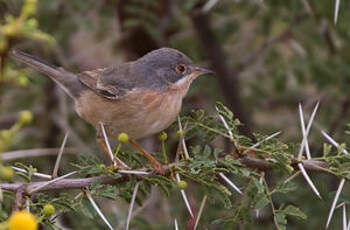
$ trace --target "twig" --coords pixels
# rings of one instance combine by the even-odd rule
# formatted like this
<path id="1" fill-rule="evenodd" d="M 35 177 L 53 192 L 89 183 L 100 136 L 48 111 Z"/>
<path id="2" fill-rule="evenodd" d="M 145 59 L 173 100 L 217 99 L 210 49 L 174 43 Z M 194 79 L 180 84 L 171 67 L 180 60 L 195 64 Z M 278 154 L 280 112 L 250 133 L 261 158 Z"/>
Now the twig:
<path id="1" fill-rule="evenodd" d="M 15 212 L 19 210 L 22 204 L 23 199 L 23 195 L 25 191 L 25 185 L 21 185 L 23 186 L 19 186 L 15 191 L 15 204 L 13 210 L 13 212 Z"/>

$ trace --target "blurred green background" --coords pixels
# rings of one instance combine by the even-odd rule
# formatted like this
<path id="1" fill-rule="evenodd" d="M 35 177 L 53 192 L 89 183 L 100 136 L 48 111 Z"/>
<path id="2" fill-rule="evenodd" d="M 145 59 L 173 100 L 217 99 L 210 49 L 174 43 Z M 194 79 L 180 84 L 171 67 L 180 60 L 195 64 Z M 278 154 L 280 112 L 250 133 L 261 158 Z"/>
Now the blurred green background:
<path id="1" fill-rule="evenodd" d="M 240 129 L 241 133 L 251 137 L 253 131 L 268 134 L 280 130 L 285 141 L 302 141 L 297 106 L 300 101 L 309 115 L 316 102 L 321 101 L 315 124 L 325 130 L 338 141 L 348 141 L 345 131 L 349 120 L 350 106 L 350 1 L 341 1 L 338 22 L 333 23 L 335 1 L 297 0 L 290 1 L 236 0 L 219 0 L 209 11 L 205 10 L 209 1 L 191 0 L 76 0 L 72 1 L 58 0 L 50 1 L 38 0 L 35 20 L 29 23 L 27 31 L 16 35 L 0 34 L 0 48 L 3 68 L 0 80 L 0 130 L 6 130 L 16 123 L 20 111 L 28 110 L 33 113 L 33 122 L 19 131 L 4 151 L 35 148 L 58 147 L 66 131 L 70 131 L 69 146 L 79 148 L 83 153 L 101 151 L 96 143 L 94 130 L 75 114 L 72 102 L 59 87 L 47 78 L 29 70 L 22 70 L 7 57 L 6 50 L 14 46 L 55 64 L 76 72 L 112 65 L 135 59 L 156 48 L 167 46 L 181 50 L 199 64 L 215 71 L 217 75 L 199 78 L 192 86 L 188 95 L 185 99 L 182 114 L 187 114 L 190 110 L 201 108 L 209 112 L 215 112 L 215 101 L 223 101 L 245 125 Z M 319 229 L 324 227 L 332 199 L 327 193 L 336 190 L 337 178 L 324 175 L 311 174 L 325 200 L 317 200 L 301 177 L 298 184 L 299 188 L 291 197 L 282 197 L 304 211 L 308 216 L 306 222 L 291 218 L 288 223 L 288 229 Z M 182 229 L 186 229 L 186 210 L 180 200 L 179 193 L 174 193 L 169 202 L 155 191 L 155 201 L 135 218 L 135 229 L 174 229 L 171 216 L 177 216 Z M 219 203 L 212 202 L 204 212 L 201 221 L 201 229 L 233 229 L 229 226 L 211 224 L 211 220 L 221 216 L 228 215 Z M 74 229 L 104 229 L 102 222 L 87 218 L 80 213 L 66 215 L 62 223 Z M 0 25 L 8 23 L 8 15 L 17 16 L 21 14 L 23 0 L 0 0 Z M 236 229 L 273 229 L 271 213 L 267 210 L 252 222 L 240 225 Z M 323 139 L 317 129 L 312 129 L 310 139 L 312 156 L 321 156 Z M 32 164 L 43 172 L 52 170 L 55 157 L 24 161 Z M 122 209 L 125 216 L 127 204 L 105 204 L 109 213 L 118 214 Z M 341 212 L 337 210 L 330 229 L 338 229 L 341 225 Z M 155 149 L 153 138 L 143 142 L 147 149 Z M 191 198 L 199 204 L 202 194 L 194 193 Z M 279 179 L 277 175 L 272 175 L 272 181 Z"/>

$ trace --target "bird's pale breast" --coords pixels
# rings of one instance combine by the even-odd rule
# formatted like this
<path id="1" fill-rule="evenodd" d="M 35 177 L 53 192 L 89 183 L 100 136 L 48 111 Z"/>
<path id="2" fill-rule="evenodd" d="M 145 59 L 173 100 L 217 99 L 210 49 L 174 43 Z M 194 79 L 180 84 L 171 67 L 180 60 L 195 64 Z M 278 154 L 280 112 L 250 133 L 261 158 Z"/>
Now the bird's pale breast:
<path id="1" fill-rule="evenodd" d="M 117 136 L 119 133 L 124 132 L 128 134 L 131 138 L 136 139 L 142 138 L 159 132 L 168 127 L 176 118 L 181 109 L 182 100 L 188 89 L 190 82 L 178 87 L 170 89 L 164 92 L 152 91 L 146 91 L 135 90 L 129 93 L 126 97 L 116 100 L 109 100 L 101 97 L 88 89 L 85 94 L 76 101 L 76 109 L 79 115 L 85 120 L 98 128 L 100 120 L 105 126 L 108 134 L 112 136 Z"/>

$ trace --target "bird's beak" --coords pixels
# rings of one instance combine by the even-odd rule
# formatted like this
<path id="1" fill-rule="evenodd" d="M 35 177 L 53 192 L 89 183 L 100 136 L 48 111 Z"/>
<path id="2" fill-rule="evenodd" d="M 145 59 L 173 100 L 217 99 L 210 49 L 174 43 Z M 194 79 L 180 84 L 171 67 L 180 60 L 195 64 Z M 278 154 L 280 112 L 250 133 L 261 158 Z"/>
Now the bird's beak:
<path id="1" fill-rule="evenodd" d="M 195 73 L 196 71 L 199 75 L 206 74 L 214 74 L 215 72 L 211 70 L 200 67 L 195 67 Z"/>

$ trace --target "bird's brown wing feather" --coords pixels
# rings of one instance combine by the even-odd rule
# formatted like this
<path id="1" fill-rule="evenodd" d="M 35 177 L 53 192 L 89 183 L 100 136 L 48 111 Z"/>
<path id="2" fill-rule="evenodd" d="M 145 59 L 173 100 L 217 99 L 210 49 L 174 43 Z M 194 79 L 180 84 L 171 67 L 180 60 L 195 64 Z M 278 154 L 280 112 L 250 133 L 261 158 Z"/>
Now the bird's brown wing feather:
<path id="1" fill-rule="evenodd" d="M 90 71 L 84 71 L 78 75 L 79 80 L 85 85 L 91 89 L 96 93 L 101 96 L 110 99 L 119 99 L 127 95 L 130 91 L 134 89 L 136 85 L 133 80 L 132 75 L 129 70 L 127 62 L 119 67 L 114 67 L 98 69 Z"/>

